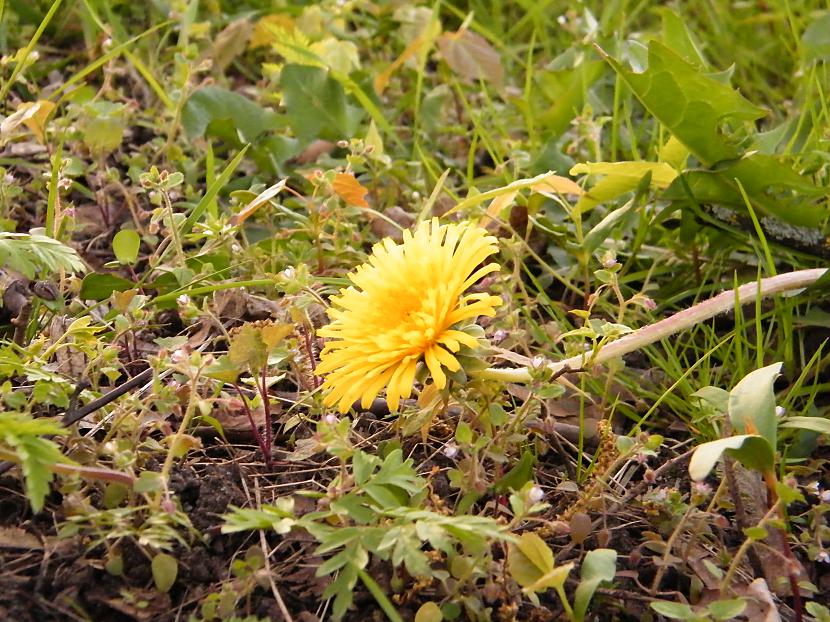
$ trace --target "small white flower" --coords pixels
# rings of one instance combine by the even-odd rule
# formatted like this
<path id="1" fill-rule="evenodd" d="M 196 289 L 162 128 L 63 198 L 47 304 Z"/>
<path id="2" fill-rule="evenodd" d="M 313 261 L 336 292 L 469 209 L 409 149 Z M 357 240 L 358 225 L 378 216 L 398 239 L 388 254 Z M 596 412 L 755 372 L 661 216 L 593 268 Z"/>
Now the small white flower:
<path id="1" fill-rule="evenodd" d="M 830 504 L 830 490 L 822 490 L 818 495 L 821 502 L 826 504 Z"/>
<path id="2" fill-rule="evenodd" d="M 780 418 L 784 416 L 787 412 L 787 411 L 784 407 L 780 406 L 776 406 L 775 411 L 775 415 Z"/>
<path id="3" fill-rule="evenodd" d="M 332 426 L 336 425 L 339 421 L 339 419 L 336 415 L 332 413 L 327 413 L 323 418 L 324 422 L 329 425 Z"/>
<path id="4" fill-rule="evenodd" d="M 182 348 L 180 348 L 171 353 L 171 361 L 176 364 L 181 364 L 185 362 L 189 359 L 189 353 Z"/>
<path id="5" fill-rule="evenodd" d="M 818 481 L 811 481 L 803 487 L 809 494 L 816 495 L 820 494 L 820 485 Z"/>
<path id="6" fill-rule="evenodd" d="M 454 443 L 450 442 L 445 445 L 442 452 L 446 457 L 452 459 L 458 454 L 459 450 L 458 446 Z"/>
<path id="7" fill-rule="evenodd" d="M 532 358 L 530 366 L 536 370 L 540 370 L 544 368 L 546 364 L 546 360 L 545 357 L 537 355 Z"/>
<path id="8" fill-rule="evenodd" d="M 816 561 L 818 562 L 827 564 L 830 563 L 830 554 L 826 551 L 820 551 L 816 557 Z"/>
<path id="9" fill-rule="evenodd" d="M 538 503 L 542 501 L 545 497 L 545 493 L 539 486 L 535 486 L 530 489 L 528 495 L 528 499 L 533 503 Z"/>
<path id="10" fill-rule="evenodd" d="M 186 294 L 182 294 L 176 298 L 176 301 L 179 306 L 185 306 L 189 304 L 191 300 L 190 297 Z"/>

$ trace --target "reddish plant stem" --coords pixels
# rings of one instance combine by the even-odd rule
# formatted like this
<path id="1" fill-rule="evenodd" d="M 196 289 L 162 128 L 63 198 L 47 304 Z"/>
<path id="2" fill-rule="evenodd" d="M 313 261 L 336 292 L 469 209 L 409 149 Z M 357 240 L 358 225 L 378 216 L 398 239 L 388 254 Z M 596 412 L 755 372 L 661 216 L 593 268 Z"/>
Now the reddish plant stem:
<path id="1" fill-rule="evenodd" d="M 266 451 L 266 447 L 256 424 L 245 396 L 238 384 L 234 381 L 233 385 L 241 400 L 251 427 L 252 433 L 265 458 L 267 464 L 270 458 L 270 451 Z"/>
<path id="2" fill-rule="evenodd" d="M 261 384 L 260 391 L 263 404 L 264 417 L 265 421 L 265 440 L 264 457 L 266 466 L 270 471 L 273 467 L 272 458 L 272 419 L 270 409 L 270 401 L 267 386 L 267 366 L 263 366 L 261 373 Z"/>

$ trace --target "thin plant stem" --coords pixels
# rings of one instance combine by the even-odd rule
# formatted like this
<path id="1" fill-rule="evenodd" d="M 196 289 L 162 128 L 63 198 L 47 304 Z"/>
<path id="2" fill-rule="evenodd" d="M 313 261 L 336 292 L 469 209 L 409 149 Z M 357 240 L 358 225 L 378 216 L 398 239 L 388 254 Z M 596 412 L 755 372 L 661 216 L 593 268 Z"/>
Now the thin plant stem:
<path id="1" fill-rule="evenodd" d="M 582 354 L 562 360 L 548 363 L 547 367 L 555 374 L 567 368 L 580 369 L 600 364 L 640 349 L 735 308 L 736 304 L 745 304 L 753 302 L 757 299 L 805 288 L 813 284 L 828 271 L 823 268 L 796 271 L 762 279 L 722 293 L 657 322 L 647 325 L 603 346 L 599 350 Z M 533 380 L 529 367 L 511 368 L 492 367 L 475 373 L 479 378 L 498 380 L 505 382 L 524 383 Z"/>

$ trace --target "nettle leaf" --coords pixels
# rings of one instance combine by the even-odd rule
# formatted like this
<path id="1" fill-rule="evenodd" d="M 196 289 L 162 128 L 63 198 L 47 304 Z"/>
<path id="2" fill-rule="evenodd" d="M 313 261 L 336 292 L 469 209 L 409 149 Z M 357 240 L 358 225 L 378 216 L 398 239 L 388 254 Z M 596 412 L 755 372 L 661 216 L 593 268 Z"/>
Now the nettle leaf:
<path id="1" fill-rule="evenodd" d="M 746 467 L 764 473 L 774 468 L 774 451 L 767 439 L 759 435 L 738 435 L 705 443 L 697 447 L 689 463 L 689 475 L 695 481 L 700 481 L 706 478 L 724 453 L 727 452 L 738 460 Z"/>
<path id="2" fill-rule="evenodd" d="M 596 549 L 587 553 L 582 563 L 580 571 L 580 582 L 574 594 L 574 619 L 581 622 L 585 617 L 590 601 L 600 584 L 613 581 L 616 573 L 617 552 L 612 549 Z"/>
<path id="3" fill-rule="evenodd" d="M 283 102 L 286 108 L 289 124 L 298 138 L 305 141 L 317 138 L 335 140 L 352 137 L 355 133 L 361 114 L 360 110 L 349 105 L 343 88 L 339 82 L 330 76 L 326 69 L 304 65 L 288 64 L 282 69 L 280 83 L 283 93 Z"/>
<path id="4" fill-rule="evenodd" d="M 252 142 L 260 135 L 276 127 L 278 117 L 276 113 L 237 93 L 217 86 L 207 86 L 196 91 L 188 99 L 182 112 L 182 125 L 189 138 L 203 137 L 206 133 L 211 132 L 223 138 L 235 139 L 237 131 L 244 142 Z"/>
<path id="5" fill-rule="evenodd" d="M 728 414 L 731 422 L 737 432 L 743 434 L 758 434 L 764 437 L 773 449 L 777 446 L 777 430 L 778 422 L 775 413 L 775 403 L 774 384 L 775 380 L 780 374 L 782 363 L 776 363 L 747 374 L 729 393 Z"/>

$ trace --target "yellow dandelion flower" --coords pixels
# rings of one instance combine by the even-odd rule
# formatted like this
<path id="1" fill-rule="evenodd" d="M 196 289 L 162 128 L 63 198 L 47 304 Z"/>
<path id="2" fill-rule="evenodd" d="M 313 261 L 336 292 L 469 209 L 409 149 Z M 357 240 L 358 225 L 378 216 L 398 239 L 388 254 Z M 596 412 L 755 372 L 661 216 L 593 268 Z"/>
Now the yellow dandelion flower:
<path id="1" fill-rule="evenodd" d="M 472 285 L 484 276 L 500 268 L 495 262 L 476 268 L 497 250 L 497 240 L 483 229 L 466 223 L 440 225 L 435 218 L 418 226 L 414 233 L 405 230 L 401 245 L 388 238 L 375 245 L 368 261 L 349 275 L 351 285 L 332 298 L 328 314 L 332 322 L 316 332 L 328 339 L 321 353 L 317 373 L 326 376 L 323 385 L 326 406 L 336 405 L 344 414 L 358 398 L 366 409 L 384 387 L 390 409 L 397 410 L 400 399 L 410 397 L 418 362 L 424 360 L 437 387 L 442 390 L 446 385 L 445 368 L 453 373 L 461 367 L 454 354 L 463 346 L 476 347 L 475 337 L 452 327 L 480 316 L 493 316 L 501 298 L 484 293 L 462 295 Z"/>

